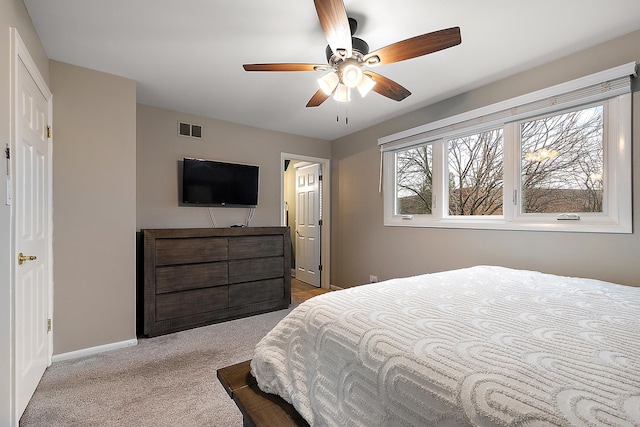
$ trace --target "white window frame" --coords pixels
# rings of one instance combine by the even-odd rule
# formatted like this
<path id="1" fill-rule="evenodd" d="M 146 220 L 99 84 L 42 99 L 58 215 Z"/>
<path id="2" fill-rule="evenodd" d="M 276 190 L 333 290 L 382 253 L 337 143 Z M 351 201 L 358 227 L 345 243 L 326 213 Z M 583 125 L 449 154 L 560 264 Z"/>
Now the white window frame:
<path id="1" fill-rule="evenodd" d="M 629 76 L 635 76 L 636 64 L 633 62 L 556 86 L 425 125 L 379 139 L 381 153 L 384 202 L 384 226 L 395 226 L 546 231 L 612 233 L 632 233 L 632 165 L 631 156 L 632 100 Z M 551 113 L 577 109 L 582 106 L 597 103 L 605 104 L 605 129 L 604 142 L 605 180 L 604 213 L 580 214 L 578 220 L 559 220 L 557 214 L 521 214 L 520 141 L 520 122 Z M 498 128 L 504 128 L 504 166 L 503 215 L 481 216 L 449 216 L 446 171 L 447 145 L 449 140 L 458 136 Z M 396 191 L 395 154 L 400 151 L 427 144 L 433 144 L 433 188 L 432 215 L 395 215 Z"/>

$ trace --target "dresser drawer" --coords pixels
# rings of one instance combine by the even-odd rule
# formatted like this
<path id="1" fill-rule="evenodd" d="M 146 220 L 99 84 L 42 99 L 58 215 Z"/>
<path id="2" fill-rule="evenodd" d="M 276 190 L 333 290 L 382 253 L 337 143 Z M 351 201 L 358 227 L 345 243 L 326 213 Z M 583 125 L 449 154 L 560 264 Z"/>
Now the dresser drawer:
<path id="1" fill-rule="evenodd" d="M 284 278 L 236 284 L 229 286 L 229 307 L 233 307 L 281 299 L 285 298 L 285 291 Z"/>
<path id="2" fill-rule="evenodd" d="M 270 258 L 259 258 L 243 260 L 229 260 L 229 283 L 236 283 L 254 281 L 274 278 L 283 277 L 284 273 L 284 257 L 272 257 Z"/>
<path id="3" fill-rule="evenodd" d="M 187 316 L 219 310 L 228 308 L 228 286 L 226 286 L 186 291 L 182 292 L 163 294 L 156 295 L 156 321 L 168 320 L 173 318 Z"/>
<path id="4" fill-rule="evenodd" d="M 251 236 L 233 237 L 229 239 L 229 259 L 241 259 L 261 257 L 283 256 L 284 252 L 283 235 L 268 236 Z"/>
<path id="5" fill-rule="evenodd" d="M 155 258 L 156 266 L 164 265 L 183 264 L 207 262 L 226 260 L 228 255 L 228 239 L 225 237 L 203 237 L 199 238 L 183 238 L 161 239 L 156 239 L 156 250 Z"/>
<path id="6" fill-rule="evenodd" d="M 228 263 L 225 261 L 212 263 L 170 266 L 156 267 L 156 294 L 210 287 L 228 284 Z"/>
<path id="7" fill-rule="evenodd" d="M 290 304 L 291 288 L 291 241 L 288 227 L 216 227 L 204 228 L 141 229 L 143 247 L 141 252 L 144 287 L 137 300 L 138 317 L 137 332 L 150 337 L 226 320 L 284 308 Z"/>

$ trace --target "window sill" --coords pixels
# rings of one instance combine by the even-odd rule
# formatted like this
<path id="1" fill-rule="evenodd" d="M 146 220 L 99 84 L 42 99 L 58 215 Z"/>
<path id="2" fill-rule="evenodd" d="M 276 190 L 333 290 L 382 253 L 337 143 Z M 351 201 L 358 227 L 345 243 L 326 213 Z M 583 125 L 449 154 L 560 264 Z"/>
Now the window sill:
<path id="1" fill-rule="evenodd" d="M 467 218 L 461 219 L 451 219 L 431 220 L 414 216 L 409 220 L 399 216 L 385 220 L 384 226 L 397 227 L 464 229 L 499 230 L 522 231 L 537 231 L 590 233 L 604 233 L 627 234 L 633 233 L 631 224 L 627 225 L 607 220 L 603 218 L 593 218 L 577 220 L 527 221 L 507 221 L 502 218 L 498 219 L 489 219 L 475 220 Z"/>

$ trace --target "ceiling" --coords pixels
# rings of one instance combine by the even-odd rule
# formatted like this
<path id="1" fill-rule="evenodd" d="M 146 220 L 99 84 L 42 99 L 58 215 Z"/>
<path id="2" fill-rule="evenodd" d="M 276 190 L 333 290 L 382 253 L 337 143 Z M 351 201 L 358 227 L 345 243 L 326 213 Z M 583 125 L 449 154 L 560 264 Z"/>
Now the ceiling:
<path id="1" fill-rule="evenodd" d="M 326 63 L 325 52 L 326 42 L 312 0 L 55 0 L 24 0 L 47 54 L 52 59 L 137 80 L 137 103 L 283 132 L 328 140 L 332 140 L 447 98 L 628 33 L 640 29 L 640 0 L 547 0 L 525 1 L 501 0 L 344 0 L 347 14 L 359 21 L 356 36 L 366 40 L 372 51 L 401 40 L 456 25 L 461 28 L 462 44 L 439 52 L 393 64 L 378 66 L 375 71 L 399 83 L 413 94 L 399 103 L 373 92 L 361 99 L 357 93 L 349 104 L 339 104 L 331 98 L 318 107 L 306 108 L 306 103 L 318 89 L 316 79 L 323 75 L 319 72 L 244 72 L 242 64 L 272 62 Z"/>

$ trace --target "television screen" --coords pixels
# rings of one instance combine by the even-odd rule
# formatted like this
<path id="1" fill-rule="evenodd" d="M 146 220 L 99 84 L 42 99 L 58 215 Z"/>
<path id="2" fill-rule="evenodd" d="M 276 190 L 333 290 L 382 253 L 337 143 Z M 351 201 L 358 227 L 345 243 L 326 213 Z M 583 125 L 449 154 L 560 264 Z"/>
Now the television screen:
<path id="1" fill-rule="evenodd" d="M 239 164 L 189 158 L 184 158 L 183 162 L 182 199 L 183 204 L 206 206 L 245 206 L 252 207 L 258 205 L 258 192 L 259 170 L 258 166 Z"/>

